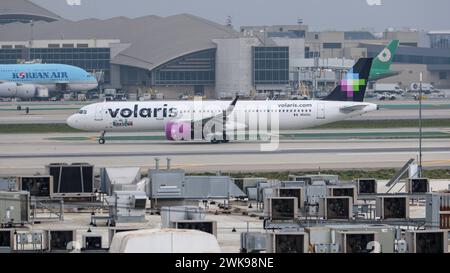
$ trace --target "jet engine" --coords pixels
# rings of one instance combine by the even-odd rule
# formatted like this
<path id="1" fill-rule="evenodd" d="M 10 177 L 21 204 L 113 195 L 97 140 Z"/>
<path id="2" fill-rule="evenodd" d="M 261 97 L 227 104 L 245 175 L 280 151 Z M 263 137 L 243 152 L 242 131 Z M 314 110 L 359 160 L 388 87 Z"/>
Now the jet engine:
<path id="1" fill-rule="evenodd" d="M 165 130 L 166 139 L 168 140 L 175 141 L 185 141 L 192 140 L 193 129 L 194 129 L 191 122 L 187 121 L 170 121 L 166 123 Z"/>
<path id="2" fill-rule="evenodd" d="M 14 97 L 26 99 L 35 97 L 37 89 L 35 85 L 29 84 L 25 84 L 10 82 L 6 82 L 4 83 L 0 83 L 0 96 L 3 97 Z"/>
<path id="3" fill-rule="evenodd" d="M 36 96 L 36 88 L 34 85 L 30 84 L 18 84 L 16 90 L 16 97 L 23 98 L 32 98 Z"/>
<path id="4" fill-rule="evenodd" d="M 8 82 L 3 82 L 5 83 L 0 83 L 0 97 L 12 97 L 16 96 L 16 90 L 17 86 L 16 83 Z"/>
<path id="5" fill-rule="evenodd" d="M 195 141 L 205 140 L 214 143 L 228 142 L 231 137 L 226 130 L 223 129 L 227 127 L 220 126 L 220 122 L 215 124 L 216 126 L 212 123 L 202 121 L 198 122 L 186 121 L 168 121 L 165 126 L 165 134 L 167 140 L 176 141 L 186 141 L 197 140 Z"/>

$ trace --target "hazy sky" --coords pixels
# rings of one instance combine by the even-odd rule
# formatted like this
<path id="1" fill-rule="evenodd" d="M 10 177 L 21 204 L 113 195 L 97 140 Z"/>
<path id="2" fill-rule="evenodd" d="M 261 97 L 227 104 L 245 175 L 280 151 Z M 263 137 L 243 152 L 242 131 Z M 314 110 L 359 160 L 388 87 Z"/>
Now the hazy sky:
<path id="1" fill-rule="evenodd" d="M 234 28 L 238 28 L 242 25 L 296 24 L 298 18 L 303 18 L 305 24 L 309 25 L 312 30 L 335 30 L 368 28 L 374 30 L 381 31 L 389 27 L 401 28 L 408 27 L 427 30 L 450 29 L 450 22 L 449 18 L 450 0 L 274 0 L 270 1 L 264 0 L 115 0 L 31 0 L 34 2 L 68 19 L 75 20 L 87 18 L 108 18 L 116 16 L 136 17 L 146 15 L 167 16 L 182 13 L 189 13 L 212 20 L 218 23 L 225 24 L 227 16 L 232 16 Z M 368 6 L 367 1 L 382 1 L 382 6 Z M 68 6 L 67 1 L 72 2 L 82 1 L 80 6 Z"/>

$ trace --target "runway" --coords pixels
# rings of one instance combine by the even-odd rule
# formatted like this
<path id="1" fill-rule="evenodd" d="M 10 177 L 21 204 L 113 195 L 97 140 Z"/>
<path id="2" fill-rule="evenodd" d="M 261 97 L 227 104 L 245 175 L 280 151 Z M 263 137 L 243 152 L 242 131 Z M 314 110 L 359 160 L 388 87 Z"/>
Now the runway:
<path id="1" fill-rule="evenodd" d="M 268 171 L 336 169 L 398 168 L 409 159 L 417 157 L 418 143 L 416 139 L 317 139 L 281 140 L 278 149 L 271 151 L 261 150 L 266 142 L 237 142 L 216 145 L 208 143 L 177 143 L 165 141 L 129 141 L 123 140 L 110 142 L 104 145 L 99 145 L 95 140 L 95 135 L 84 133 L 80 134 L 70 134 L 71 137 L 89 139 L 81 141 L 63 141 L 54 139 L 68 137 L 68 134 L 16 135 L 0 135 L 0 175 L 32 174 L 38 172 L 43 173 L 45 164 L 60 162 L 68 163 L 81 162 L 87 162 L 99 167 L 136 166 L 154 168 L 154 157 L 161 158 L 161 164 L 163 168 L 166 156 L 172 159 L 172 168 L 184 168 L 189 172 L 211 172 L 222 171 L 226 172 L 253 171 Z M 423 141 L 423 155 L 425 167 L 450 167 L 450 141 L 446 139 L 436 139 L 430 138 Z M 156 135 L 149 132 L 148 136 Z"/>

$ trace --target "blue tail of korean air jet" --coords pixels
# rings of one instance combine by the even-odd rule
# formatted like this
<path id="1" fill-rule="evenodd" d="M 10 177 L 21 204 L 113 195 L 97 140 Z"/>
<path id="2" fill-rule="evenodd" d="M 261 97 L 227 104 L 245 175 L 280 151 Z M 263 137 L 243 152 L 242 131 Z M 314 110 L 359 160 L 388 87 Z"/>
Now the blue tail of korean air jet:
<path id="1" fill-rule="evenodd" d="M 371 58 L 360 58 L 350 71 L 348 71 L 335 89 L 325 98 L 322 100 L 329 101 L 348 101 L 363 102 L 367 86 L 371 68 L 373 59 Z"/>

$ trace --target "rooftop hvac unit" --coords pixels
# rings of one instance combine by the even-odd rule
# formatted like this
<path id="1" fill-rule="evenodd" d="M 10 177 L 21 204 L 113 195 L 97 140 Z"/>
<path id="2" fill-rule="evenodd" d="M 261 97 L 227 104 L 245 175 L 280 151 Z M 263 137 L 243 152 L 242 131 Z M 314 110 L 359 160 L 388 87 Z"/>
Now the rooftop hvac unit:
<path id="1" fill-rule="evenodd" d="M 262 183 L 267 182 L 267 178 L 258 178 L 250 177 L 248 178 L 231 178 L 231 179 L 237 187 L 245 193 L 247 193 L 247 188 L 252 187 L 252 188 L 257 187 L 258 183 Z"/>
<path id="2" fill-rule="evenodd" d="M 241 249 L 241 253 L 259 253 L 266 250 L 267 235 L 265 233 L 253 232 L 244 232 L 240 234 Z"/>
<path id="3" fill-rule="evenodd" d="M 177 221 L 184 220 L 204 220 L 205 216 L 203 207 L 189 206 L 168 206 L 166 207 L 161 207 L 161 216 L 162 222 L 161 224 L 163 228 L 174 228 L 173 223 Z"/>
<path id="4" fill-rule="evenodd" d="M 0 177 L 0 191 L 11 191 L 15 189 L 17 189 L 16 183 L 14 177 Z"/>
<path id="5" fill-rule="evenodd" d="M 113 220 L 112 223 L 114 224 L 122 222 L 144 222 L 145 218 L 147 198 L 145 192 L 133 191 L 115 191 L 112 196 L 107 198 L 109 206 L 109 212 L 110 216 Z"/>
<path id="6" fill-rule="evenodd" d="M 100 191 L 108 195 L 112 195 L 113 191 L 123 191 L 134 187 L 134 191 L 136 189 L 136 185 L 141 179 L 140 167 L 119 167 L 117 168 L 101 168 L 100 171 Z"/>
<path id="7" fill-rule="evenodd" d="M 0 222 L 1 226 L 17 225 L 21 225 L 25 224 L 29 222 L 30 211 L 29 192 L 22 191 L 20 192 L 0 192 Z"/>
<path id="8" fill-rule="evenodd" d="M 277 188 L 276 191 L 276 196 L 281 197 L 293 197 L 297 198 L 298 209 L 304 207 L 305 198 L 304 189 L 299 187 L 286 187 L 282 188 Z"/>
<path id="9" fill-rule="evenodd" d="M 49 237 L 48 235 L 49 245 L 50 251 L 55 252 L 68 252 L 72 250 L 73 245 L 72 245 L 76 240 L 76 231 L 74 230 L 49 230 Z"/>
<path id="10" fill-rule="evenodd" d="M 268 235 L 267 248 L 268 246 L 267 253 L 308 253 L 309 242 L 308 241 L 308 235 L 304 232 L 277 232 L 273 233 L 269 233 Z"/>
<path id="11" fill-rule="evenodd" d="M 409 179 L 407 182 L 407 187 L 408 193 L 415 194 L 421 194 L 430 192 L 430 188 L 429 181 L 427 178 L 412 178 L 414 179 Z"/>
<path id="12" fill-rule="evenodd" d="M 403 220 L 409 218 L 409 196 L 383 196 L 376 199 L 376 216 L 384 220 Z"/>
<path id="13" fill-rule="evenodd" d="M 267 207 L 269 219 L 272 221 L 292 221 L 297 218 L 298 214 L 298 202 L 297 198 L 291 197 L 274 197 L 266 199 L 267 205 L 264 206 Z"/>
<path id="14" fill-rule="evenodd" d="M 317 215 L 318 213 L 318 206 L 320 202 L 321 198 L 323 198 L 327 197 L 327 187 L 325 183 L 326 182 L 321 182 L 320 184 L 310 185 L 306 187 L 306 201 L 310 206 L 307 207 L 307 211 L 309 215 Z"/>
<path id="15" fill-rule="evenodd" d="M 83 250 L 98 250 L 102 249 L 102 237 L 101 235 L 91 234 L 83 234 L 82 237 L 82 244 Z"/>
<path id="16" fill-rule="evenodd" d="M 34 230 L 32 231 L 17 231 L 14 236 L 15 237 L 16 245 L 16 250 L 25 250 L 40 251 L 47 250 L 48 248 L 48 232 L 46 231 L 40 231 Z"/>
<path id="17" fill-rule="evenodd" d="M 368 178 L 369 179 L 357 179 L 357 192 L 359 195 L 364 194 L 377 194 L 377 180 Z"/>
<path id="18" fill-rule="evenodd" d="M 431 228 L 439 229 L 450 229 L 450 193 L 432 193 L 426 195 L 426 218 L 427 226 Z"/>
<path id="19" fill-rule="evenodd" d="M 258 188 L 256 187 L 248 187 L 246 193 L 249 201 L 256 201 L 258 198 Z"/>
<path id="20" fill-rule="evenodd" d="M 0 229 L 0 253 L 8 253 L 12 251 L 13 247 L 13 230 L 9 229 Z"/>
<path id="21" fill-rule="evenodd" d="M 51 193 L 51 197 L 68 197 L 72 198 L 77 197 L 91 197 L 95 195 L 94 188 L 94 166 L 84 163 L 75 163 L 71 165 L 63 164 L 51 164 L 46 166 L 47 171 L 53 178 L 53 192 Z"/>
<path id="22" fill-rule="evenodd" d="M 319 206 L 319 216 L 329 220 L 338 220 L 351 219 L 353 215 L 352 210 L 353 203 L 351 197 L 326 197 L 321 199 Z"/>
<path id="23" fill-rule="evenodd" d="M 151 198 L 155 198 L 162 199 L 166 198 L 168 199 L 183 198 L 184 194 L 184 187 L 183 182 L 185 178 L 185 174 L 184 170 L 171 169 L 169 170 L 161 170 L 149 170 L 148 176 L 150 180 L 149 185 L 147 189 L 147 195 Z"/>
<path id="24" fill-rule="evenodd" d="M 29 191 L 31 196 L 40 197 L 50 197 L 53 190 L 53 177 L 49 175 L 45 175 L 43 176 L 17 176 L 16 181 L 17 189 L 21 191 Z"/>
<path id="25" fill-rule="evenodd" d="M 336 185 L 333 186 L 328 186 L 329 196 L 336 197 L 349 197 L 353 198 L 353 201 L 357 201 L 356 188 L 354 185 L 338 185 L 340 186 Z"/>
<path id="26" fill-rule="evenodd" d="M 377 231 L 359 231 L 353 230 L 351 231 L 336 231 L 336 242 L 340 247 L 340 252 L 345 253 L 371 253 L 372 249 L 369 243 L 377 241 Z"/>
<path id="27" fill-rule="evenodd" d="M 281 181 L 280 183 L 280 187 L 285 188 L 304 188 L 306 185 L 307 184 L 303 181 Z"/>
<path id="28" fill-rule="evenodd" d="M 309 227 L 305 228 L 306 233 L 307 231 L 310 246 L 312 246 L 314 253 L 339 253 L 339 245 L 332 243 L 331 236 L 331 230 L 329 227 L 321 226 L 316 226 L 314 227 Z"/>
<path id="29" fill-rule="evenodd" d="M 354 233 L 369 232 L 374 232 L 376 235 L 376 241 L 379 245 L 380 249 L 378 250 L 382 253 L 395 253 L 395 242 L 396 234 L 397 230 L 392 226 L 382 224 L 368 225 L 362 225 L 349 224 L 347 225 L 338 225 L 330 226 L 335 234 L 337 232 L 350 232 Z M 378 244 L 372 246 L 374 247 L 378 246 Z"/>
<path id="30" fill-rule="evenodd" d="M 448 253 L 448 231 L 440 230 L 415 230 L 413 231 L 406 231 L 405 238 L 407 243 L 408 253 Z"/>
<path id="31" fill-rule="evenodd" d="M 321 181 L 325 182 L 325 184 L 329 185 L 334 184 L 338 184 L 339 182 L 339 177 L 336 175 L 329 175 L 323 174 L 325 175 L 308 175 L 304 176 L 290 175 L 288 176 L 288 180 L 291 181 L 304 181 L 307 185 L 311 185 L 315 183 L 313 182 Z"/>
<path id="32" fill-rule="evenodd" d="M 217 237 L 217 222 L 215 221 L 201 220 L 181 220 L 174 222 L 174 227 L 177 229 L 188 229 L 197 230 L 208 233 L 212 234 Z"/>
<path id="33" fill-rule="evenodd" d="M 131 198 L 131 208 L 140 210 L 144 210 L 146 208 L 147 200 L 147 196 L 143 195 L 144 196 L 133 195 Z"/>

